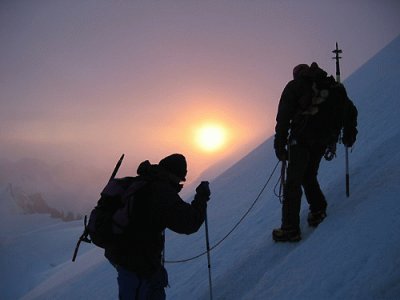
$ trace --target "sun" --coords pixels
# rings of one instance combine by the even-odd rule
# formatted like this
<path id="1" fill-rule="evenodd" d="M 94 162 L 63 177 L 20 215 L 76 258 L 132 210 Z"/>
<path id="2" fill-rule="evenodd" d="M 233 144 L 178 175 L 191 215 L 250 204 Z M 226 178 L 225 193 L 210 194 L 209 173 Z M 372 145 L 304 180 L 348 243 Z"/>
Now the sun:
<path id="1" fill-rule="evenodd" d="M 225 145 L 227 136 L 226 129 L 220 125 L 216 124 L 209 123 L 203 125 L 197 129 L 195 136 L 196 142 L 199 147 L 203 150 L 209 152 L 214 152 L 221 149 Z"/>

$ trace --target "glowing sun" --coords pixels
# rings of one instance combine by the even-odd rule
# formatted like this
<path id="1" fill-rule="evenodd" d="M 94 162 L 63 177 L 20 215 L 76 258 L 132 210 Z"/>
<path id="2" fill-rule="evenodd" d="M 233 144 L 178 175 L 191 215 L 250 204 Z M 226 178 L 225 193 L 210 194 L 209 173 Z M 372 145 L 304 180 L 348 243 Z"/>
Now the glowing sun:
<path id="1" fill-rule="evenodd" d="M 215 124 L 205 124 L 199 128 L 196 132 L 195 139 L 196 137 L 196 142 L 201 149 L 208 152 L 213 152 L 218 150 L 222 148 L 226 142 L 227 133 L 225 128 L 219 125 Z"/>

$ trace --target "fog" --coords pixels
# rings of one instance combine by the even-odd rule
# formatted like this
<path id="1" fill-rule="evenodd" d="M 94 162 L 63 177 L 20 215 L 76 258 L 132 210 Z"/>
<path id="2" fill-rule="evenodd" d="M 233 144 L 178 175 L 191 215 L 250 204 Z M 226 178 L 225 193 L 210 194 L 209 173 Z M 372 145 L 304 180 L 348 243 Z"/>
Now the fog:
<path id="1" fill-rule="evenodd" d="M 316 1 L 209 1 L 194 2 L 168 1 L 62 1 L 43 0 L 39 1 L 0 1 L 0 39 L 2 43 L 0 59 L 0 137 L 1 181 L 30 194 L 40 191 L 44 199 L 66 209 L 85 211 L 89 203 L 94 201 L 122 153 L 126 155 L 119 176 L 134 175 L 138 164 L 147 158 L 153 163 L 174 152 L 184 153 L 188 161 L 188 182 L 184 192 L 189 194 L 199 180 L 210 180 L 260 144 L 273 134 L 276 111 L 281 91 L 291 76 L 295 64 L 316 61 L 331 74 L 336 70 L 331 52 L 337 41 L 343 50 L 341 64 L 343 80 L 397 36 L 400 29 L 400 3 L 396 1 Z M 232 133 L 229 142 L 217 152 L 206 153 L 194 144 L 193 131 L 208 119 L 224 125 Z"/>

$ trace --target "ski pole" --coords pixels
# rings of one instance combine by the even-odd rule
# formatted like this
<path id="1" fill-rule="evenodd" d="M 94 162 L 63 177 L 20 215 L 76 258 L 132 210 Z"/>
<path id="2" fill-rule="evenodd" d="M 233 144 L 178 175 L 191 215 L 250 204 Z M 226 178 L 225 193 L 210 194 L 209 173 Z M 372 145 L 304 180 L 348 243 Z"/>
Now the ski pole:
<path id="1" fill-rule="evenodd" d="M 346 196 L 349 197 L 350 195 L 350 184 L 349 167 L 349 163 L 348 148 L 345 144 L 345 171 L 346 191 Z M 339 61 L 342 57 L 338 56 L 343 52 L 342 50 L 338 48 L 338 44 L 336 41 L 336 49 L 332 51 L 335 55 L 336 56 L 332 58 L 336 60 L 336 80 L 339 84 L 340 82 L 340 65 Z"/>
<path id="2" fill-rule="evenodd" d="M 205 221 L 206 240 L 207 257 L 208 261 L 208 272 L 209 282 L 210 300 L 214 299 L 213 298 L 212 287 L 211 268 L 210 248 L 209 240 L 208 225 L 207 211 L 206 210 Z"/>
<path id="3" fill-rule="evenodd" d="M 345 146 L 345 151 L 346 167 L 346 196 L 349 197 L 350 195 L 350 185 L 349 168 L 349 163 L 348 148 L 349 147 Z"/>
<path id="4" fill-rule="evenodd" d="M 166 253 L 165 248 L 165 230 L 163 230 L 162 233 L 162 238 L 164 242 L 164 248 L 163 246 L 161 261 L 163 267 L 165 264 L 165 251 Z"/>
<path id="5" fill-rule="evenodd" d="M 338 55 L 342 53 L 342 50 L 338 48 L 338 44 L 336 41 L 336 49 L 332 51 L 335 55 L 335 57 L 331 58 L 336 60 L 336 80 L 339 84 L 341 82 L 340 77 L 340 65 L 339 60 L 343 57 L 341 57 Z"/>

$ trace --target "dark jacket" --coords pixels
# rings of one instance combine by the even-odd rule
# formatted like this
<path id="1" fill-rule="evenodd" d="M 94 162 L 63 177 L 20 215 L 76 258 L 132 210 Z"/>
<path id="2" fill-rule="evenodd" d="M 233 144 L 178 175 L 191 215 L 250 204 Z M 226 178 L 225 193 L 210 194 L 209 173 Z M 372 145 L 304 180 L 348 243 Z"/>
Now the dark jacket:
<path id="1" fill-rule="evenodd" d="M 163 231 L 167 228 L 178 233 L 190 234 L 196 232 L 201 226 L 205 218 L 207 203 L 208 199 L 196 194 L 191 204 L 184 202 L 178 194 L 181 188 L 177 183 L 172 182 L 169 178 L 168 174 L 158 168 L 155 164 L 148 173 L 137 177 L 147 181 L 144 187 L 135 194 L 135 199 L 134 216 L 131 223 L 128 236 L 122 241 L 111 248 L 106 248 L 105 255 L 112 264 L 121 266 L 144 276 L 150 276 L 161 267 L 161 257 L 164 246 L 164 242 Z"/>
<path id="2" fill-rule="evenodd" d="M 348 99 L 343 85 L 337 84 L 332 76 L 328 77 L 326 73 L 321 68 L 319 71 L 311 74 L 305 74 L 289 82 L 283 90 L 280 100 L 276 119 L 275 136 L 275 147 L 285 145 L 289 137 L 291 141 L 295 140 L 298 143 L 303 143 L 318 142 L 326 145 L 337 142 L 342 124 L 343 107 Z"/>

